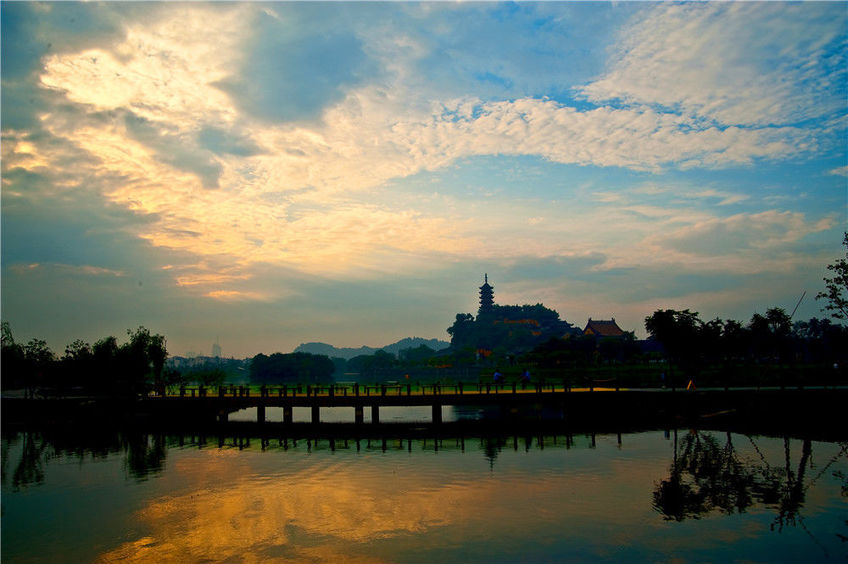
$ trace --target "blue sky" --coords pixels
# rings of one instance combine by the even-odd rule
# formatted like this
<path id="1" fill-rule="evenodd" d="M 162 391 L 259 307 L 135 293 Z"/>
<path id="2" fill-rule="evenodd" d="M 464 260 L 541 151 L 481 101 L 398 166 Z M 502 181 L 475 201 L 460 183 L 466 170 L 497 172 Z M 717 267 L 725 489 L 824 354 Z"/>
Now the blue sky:
<path id="1" fill-rule="evenodd" d="M 477 287 L 488 272 L 498 304 L 544 303 L 581 328 L 589 318 L 615 318 L 623 328 L 644 336 L 643 318 L 659 308 L 690 308 L 710 318 L 747 319 L 776 305 L 790 311 L 806 290 L 797 318 L 823 316 L 815 299 L 828 264 L 840 255 L 848 201 L 846 129 L 848 89 L 848 11 L 844 3 L 210 3 L 2 3 L 2 313 L 18 340 L 44 337 L 56 352 L 78 337 L 91 341 L 142 325 L 167 337 L 170 354 L 207 353 L 217 338 L 227 356 L 291 350 L 301 342 L 322 341 L 341 346 L 384 345 L 406 336 L 443 338 L 457 312 L 477 312 Z"/>

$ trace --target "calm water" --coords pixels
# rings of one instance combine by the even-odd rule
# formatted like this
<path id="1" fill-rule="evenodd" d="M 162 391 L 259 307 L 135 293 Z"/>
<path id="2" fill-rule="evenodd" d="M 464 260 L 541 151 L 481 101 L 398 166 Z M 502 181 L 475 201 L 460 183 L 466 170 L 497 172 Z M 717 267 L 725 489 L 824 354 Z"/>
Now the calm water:
<path id="1" fill-rule="evenodd" d="M 671 562 L 757 562 L 844 561 L 848 556 L 848 443 L 832 443 L 683 429 L 623 434 L 421 438 L 287 440 L 221 436 L 171 436 L 115 432 L 5 433 L 2 443 L 2 560 L 66 562 L 119 561 L 170 562 L 224 561 L 239 562 L 554 562 Z"/>

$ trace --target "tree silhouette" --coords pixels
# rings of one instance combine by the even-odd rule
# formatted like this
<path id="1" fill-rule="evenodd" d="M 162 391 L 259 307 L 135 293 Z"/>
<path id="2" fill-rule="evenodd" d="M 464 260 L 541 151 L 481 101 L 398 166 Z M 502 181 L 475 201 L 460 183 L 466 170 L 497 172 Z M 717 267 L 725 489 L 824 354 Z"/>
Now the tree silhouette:
<path id="1" fill-rule="evenodd" d="M 826 299 L 827 303 L 824 307 L 824 311 L 829 311 L 834 318 L 841 319 L 848 319 L 848 232 L 845 232 L 843 238 L 843 244 L 846 248 L 846 254 L 845 258 L 840 258 L 826 268 L 833 273 L 833 277 L 827 277 L 823 278 L 825 284 L 826 290 L 818 293 L 815 299 Z"/>
<path id="2" fill-rule="evenodd" d="M 645 319 L 645 327 L 650 336 L 662 344 L 670 358 L 675 361 L 687 372 L 691 372 L 695 370 L 700 344 L 700 333 L 703 323 L 698 316 L 698 312 L 691 312 L 687 309 L 680 311 L 668 309 L 666 310 L 658 310 Z"/>

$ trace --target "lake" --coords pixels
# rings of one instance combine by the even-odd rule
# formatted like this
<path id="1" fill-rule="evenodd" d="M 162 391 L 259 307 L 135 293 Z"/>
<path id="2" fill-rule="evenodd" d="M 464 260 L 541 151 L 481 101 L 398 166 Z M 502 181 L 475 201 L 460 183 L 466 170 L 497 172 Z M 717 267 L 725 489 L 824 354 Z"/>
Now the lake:
<path id="1" fill-rule="evenodd" d="M 479 436 L 451 436 L 448 424 L 439 433 L 427 428 L 356 439 L 351 426 L 339 426 L 337 437 L 299 438 L 297 428 L 283 434 L 255 437 L 239 432 L 237 422 L 219 434 L 177 435 L 132 430 L 67 428 L 36 431 L 4 428 L 2 443 L 2 562 L 187 562 L 210 561 L 251 562 L 735 562 L 845 561 L 848 556 L 848 443 L 744 434 L 717 430 L 664 429 L 614 433 L 538 432 L 528 436 L 501 432 Z"/>

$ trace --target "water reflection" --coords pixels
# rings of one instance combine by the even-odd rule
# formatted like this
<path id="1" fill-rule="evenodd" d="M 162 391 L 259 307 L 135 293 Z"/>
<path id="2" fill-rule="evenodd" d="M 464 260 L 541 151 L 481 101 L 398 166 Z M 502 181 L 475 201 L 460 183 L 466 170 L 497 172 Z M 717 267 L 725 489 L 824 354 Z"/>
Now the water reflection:
<path id="1" fill-rule="evenodd" d="M 433 429 L 385 436 L 253 436 L 239 432 L 169 435 L 131 430 L 3 432 L 3 559 L 50 557 L 43 543 L 34 548 L 10 536 L 36 538 L 23 507 L 33 503 L 24 490 L 51 490 L 53 498 L 85 499 L 97 487 L 104 498 L 130 500 L 105 506 L 99 518 L 105 540 L 65 539 L 66 546 L 51 555 L 66 560 L 189 561 L 234 559 L 240 561 L 492 561 L 613 560 L 666 561 L 676 558 L 715 561 L 728 559 L 787 560 L 803 555 L 813 541 L 818 554 L 836 555 L 848 538 L 843 519 L 848 502 L 848 444 L 710 431 L 677 431 L 618 434 L 568 433 L 494 433 L 482 436 L 438 435 Z M 125 474 L 110 483 L 107 470 L 96 473 L 104 484 L 91 484 L 84 469 L 108 459 Z M 79 482 L 89 481 L 75 493 L 67 471 L 77 463 Z M 43 538 L 57 543 L 62 531 L 43 531 Z M 112 530 L 107 523 L 124 521 L 131 524 Z M 58 475 L 66 481 L 52 487 Z M 100 545 L 97 554 L 84 552 Z"/>
<path id="2" fill-rule="evenodd" d="M 760 450 L 754 437 L 744 436 L 759 457 L 759 461 L 740 458 L 731 433 L 725 432 L 723 444 L 718 435 L 691 430 L 679 441 L 676 429 L 674 435 L 674 455 L 668 478 L 658 484 L 653 494 L 654 506 L 666 519 L 678 521 L 697 519 L 714 511 L 726 514 L 743 513 L 757 502 L 777 511 L 772 527 L 780 531 L 786 526 L 800 525 L 799 511 L 803 506 L 808 488 L 841 458 L 845 458 L 848 444 L 842 444 L 841 449 L 826 462 L 813 480 L 807 480 L 806 475 L 812 464 L 812 440 L 802 439 L 797 463 L 793 463 L 792 442 L 787 436 L 783 438 L 784 463 L 781 467 L 771 464 Z M 836 470 L 835 476 L 845 481 L 844 473 Z M 843 496 L 848 488 L 846 483 L 842 488 Z"/>
<path id="3" fill-rule="evenodd" d="M 124 467 L 128 476 L 137 481 L 142 481 L 162 471 L 168 448 L 168 441 L 163 433 L 153 434 L 136 430 L 107 430 L 88 428 L 78 428 L 68 429 L 50 428 L 48 429 L 4 432 L 2 439 L 2 485 L 15 491 L 44 482 L 48 465 L 54 461 L 76 460 L 80 463 L 102 459 L 117 454 L 123 455 Z"/>

